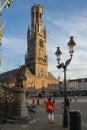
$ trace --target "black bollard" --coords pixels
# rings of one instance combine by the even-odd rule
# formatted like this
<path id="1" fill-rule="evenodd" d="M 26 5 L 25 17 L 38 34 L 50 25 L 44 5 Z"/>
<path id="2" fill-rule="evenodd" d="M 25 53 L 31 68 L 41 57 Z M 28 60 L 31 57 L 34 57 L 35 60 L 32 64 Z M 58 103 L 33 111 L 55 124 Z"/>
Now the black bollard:
<path id="1" fill-rule="evenodd" d="M 70 130 L 81 130 L 81 118 L 80 111 L 76 110 L 73 110 L 69 112 L 70 118 Z"/>

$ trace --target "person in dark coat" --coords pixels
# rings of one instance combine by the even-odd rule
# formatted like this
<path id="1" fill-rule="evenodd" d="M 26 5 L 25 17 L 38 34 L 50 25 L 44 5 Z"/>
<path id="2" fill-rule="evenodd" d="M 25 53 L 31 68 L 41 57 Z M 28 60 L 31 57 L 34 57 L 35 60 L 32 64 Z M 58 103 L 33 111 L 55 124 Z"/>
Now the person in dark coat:
<path id="1" fill-rule="evenodd" d="M 68 110 L 70 110 L 70 102 L 68 98 L 66 100 L 66 105 Z"/>

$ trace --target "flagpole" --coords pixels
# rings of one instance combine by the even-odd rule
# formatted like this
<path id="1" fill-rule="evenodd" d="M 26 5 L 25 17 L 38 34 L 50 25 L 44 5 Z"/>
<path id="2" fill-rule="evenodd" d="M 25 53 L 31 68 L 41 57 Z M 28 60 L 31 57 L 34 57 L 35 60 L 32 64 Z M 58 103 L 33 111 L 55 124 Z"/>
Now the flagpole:
<path id="1" fill-rule="evenodd" d="M 0 51 L 1 49 L 1 45 L 2 43 L 1 42 L 3 34 L 4 28 L 6 22 L 5 21 L 3 25 L 2 22 L 2 16 L 1 11 L 4 9 L 2 8 L 6 8 L 5 7 L 8 3 L 8 7 L 9 7 L 12 0 L 8 1 L 10 0 L 6 0 L 2 5 L 2 0 L 0 0 Z M 0 57 L 0 67 L 1 65 L 1 55 Z"/>
<path id="2" fill-rule="evenodd" d="M 0 0 L 0 5 L 1 3 L 0 7 L 0 11 L 2 11 L 2 10 L 8 2 L 8 0 L 6 0 L 3 4 L 2 6 L 2 0 Z"/>

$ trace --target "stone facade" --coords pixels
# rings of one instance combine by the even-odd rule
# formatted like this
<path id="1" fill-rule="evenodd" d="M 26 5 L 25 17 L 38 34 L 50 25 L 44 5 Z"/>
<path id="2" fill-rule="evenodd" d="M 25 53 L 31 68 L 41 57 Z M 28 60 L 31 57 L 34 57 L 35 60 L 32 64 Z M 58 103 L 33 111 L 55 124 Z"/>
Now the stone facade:
<path id="1" fill-rule="evenodd" d="M 25 74 L 27 78 L 26 85 L 27 86 L 25 86 L 27 90 L 33 91 L 37 89 L 40 90 L 38 89 L 42 89 L 43 85 L 45 88 L 48 88 L 48 86 L 52 85 L 55 86 L 53 87 L 58 86 L 59 80 L 55 79 L 56 78 L 52 76 L 54 75 L 51 75 L 48 71 L 48 77 L 50 78 L 46 78 L 33 75 L 29 70 L 27 66 Z"/>

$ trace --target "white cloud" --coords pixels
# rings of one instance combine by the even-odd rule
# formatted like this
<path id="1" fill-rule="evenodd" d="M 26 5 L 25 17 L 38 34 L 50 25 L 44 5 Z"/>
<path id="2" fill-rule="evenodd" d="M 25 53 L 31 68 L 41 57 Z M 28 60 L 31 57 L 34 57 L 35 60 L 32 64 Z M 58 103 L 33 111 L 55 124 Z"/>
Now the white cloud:
<path id="1" fill-rule="evenodd" d="M 74 41 L 76 42 L 75 51 L 71 62 L 69 66 L 68 67 L 68 72 L 67 78 L 74 78 L 83 77 L 87 77 L 87 72 L 86 74 L 87 66 L 87 34 L 87 13 L 79 14 L 81 15 L 75 14 L 75 16 L 69 16 L 71 17 L 66 16 L 59 18 L 61 17 L 56 18 L 58 17 L 55 18 L 55 15 L 49 16 L 47 20 L 52 24 L 50 28 L 50 24 L 49 26 L 49 33 L 47 38 L 49 38 L 47 44 L 50 49 L 48 52 L 48 58 L 53 60 L 49 60 L 49 69 L 57 78 L 59 74 L 63 80 L 63 74 L 62 70 L 58 70 L 56 73 L 56 67 L 53 67 L 57 65 L 57 62 L 55 62 L 56 59 L 54 55 L 57 46 L 60 46 L 61 49 L 63 54 L 62 55 L 62 61 L 65 62 L 69 56 L 68 51 L 67 44 L 69 40 L 69 36 L 74 36 Z M 54 64 L 56 65 L 53 65 Z"/>
<path id="2" fill-rule="evenodd" d="M 13 38 L 8 38 L 10 37 L 6 38 L 3 37 L 2 43 L 1 50 L 2 61 L 1 72 L 3 72 L 13 69 L 17 68 L 18 66 L 24 64 L 24 57 L 26 56 L 24 56 L 26 52 L 26 44 L 27 46 L 26 41 L 25 39 Z"/>

